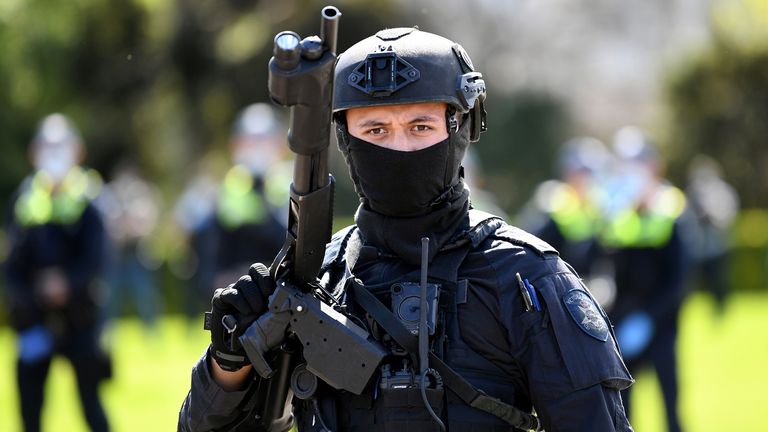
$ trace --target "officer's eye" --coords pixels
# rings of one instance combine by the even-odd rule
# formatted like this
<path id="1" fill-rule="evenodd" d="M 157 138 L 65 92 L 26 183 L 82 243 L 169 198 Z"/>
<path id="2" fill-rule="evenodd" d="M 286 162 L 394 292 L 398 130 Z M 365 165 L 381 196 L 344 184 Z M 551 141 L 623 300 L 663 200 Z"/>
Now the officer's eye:
<path id="1" fill-rule="evenodd" d="M 386 133 L 386 129 L 385 129 L 381 127 L 377 127 L 369 130 L 366 132 L 370 135 L 376 136 L 380 136 Z"/>
<path id="2" fill-rule="evenodd" d="M 419 125 L 415 125 L 411 128 L 411 132 L 412 132 L 418 135 L 425 135 L 430 133 L 436 129 L 431 125 L 427 124 L 417 124 Z"/>

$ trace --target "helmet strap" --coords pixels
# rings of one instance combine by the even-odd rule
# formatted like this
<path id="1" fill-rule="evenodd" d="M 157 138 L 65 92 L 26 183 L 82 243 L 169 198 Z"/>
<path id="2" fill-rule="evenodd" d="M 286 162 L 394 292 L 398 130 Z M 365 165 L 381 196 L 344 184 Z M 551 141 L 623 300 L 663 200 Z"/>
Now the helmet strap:
<path id="1" fill-rule="evenodd" d="M 475 106 L 470 111 L 469 116 L 471 117 L 472 125 L 470 133 L 470 142 L 474 142 L 478 141 L 481 133 L 487 130 L 486 120 L 487 116 L 484 105 L 484 100 L 479 99 L 475 102 Z"/>
<path id="2" fill-rule="evenodd" d="M 459 120 L 456 115 L 457 111 L 455 107 L 449 104 L 446 111 L 446 120 L 447 130 L 449 134 L 458 132 L 460 124 Z"/>

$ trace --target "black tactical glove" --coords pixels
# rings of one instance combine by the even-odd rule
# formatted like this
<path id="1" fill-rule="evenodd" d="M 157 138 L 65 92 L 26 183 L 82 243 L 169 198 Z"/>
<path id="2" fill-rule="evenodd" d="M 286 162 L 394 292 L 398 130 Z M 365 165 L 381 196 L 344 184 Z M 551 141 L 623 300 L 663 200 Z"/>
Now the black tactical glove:
<path id="1" fill-rule="evenodd" d="M 216 289 L 211 302 L 211 311 L 205 314 L 205 328 L 211 331 L 211 344 L 208 354 L 226 371 L 237 371 L 248 363 L 245 352 L 238 339 L 251 324 L 267 310 L 269 296 L 275 291 L 275 283 L 266 266 L 261 263 L 251 265 L 248 275 L 244 275 L 236 282 L 225 288 Z"/>

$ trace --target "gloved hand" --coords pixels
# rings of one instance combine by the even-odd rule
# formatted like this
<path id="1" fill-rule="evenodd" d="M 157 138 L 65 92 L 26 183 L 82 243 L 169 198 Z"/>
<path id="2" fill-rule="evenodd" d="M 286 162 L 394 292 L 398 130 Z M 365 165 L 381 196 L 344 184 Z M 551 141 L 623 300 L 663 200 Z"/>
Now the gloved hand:
<path id="1" fill-rule="evenodd" d="M 237 371 L 248 363 L 245 352 L 238 339 L 251 324 L 267 310 L 269 296 L 275 291 L 275 282 L 264 264 L 256 263 L 251 266 L 248 275 L 244 275 L 236 282 L 225 288 L 220 288 L 215 291 L 211 303 L 211 311 L 207 314 L 205 327 L 211 331 L 211 344 L 209 353 L 222 369 L 229 371 Z"/>
<path id="2" fill-rule="evenodd" d="M 629 315 L 618 324 L 616 328 L 616 336 L 623 355 L 625 359 L 630 360 L 639 355 L 649 344 L 655 331 L 654 324 L 650 316 L 644 312 L 634 312 Z"/>
<path id="3" fill-rule="evenodd" d="M 50 331 L 44 325 L 37 325 L 19 333 L 19 359 L 25 363 L 34 363 L 52 354 L 54 346 L 54 338 Z"/>

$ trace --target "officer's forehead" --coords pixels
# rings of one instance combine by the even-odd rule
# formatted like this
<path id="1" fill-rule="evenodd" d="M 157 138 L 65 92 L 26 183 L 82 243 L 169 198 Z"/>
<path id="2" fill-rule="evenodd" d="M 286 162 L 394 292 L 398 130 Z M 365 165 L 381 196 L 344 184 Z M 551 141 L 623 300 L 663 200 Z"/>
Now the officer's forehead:
<path id="1" fill-rule="evenodd" d="M 346 111 L 346 118 L 348 123 L 356 123 L 374 120 L 384 121 L 394 119 L 403 119 L 410 121 L 417 119 L 425 121 L 440 121 L 445 119 L 445 113 L 447 109 L 447 104 L 443 102 L 428 102 L 424 103 L 400 104 L 351 108 Z"/>

